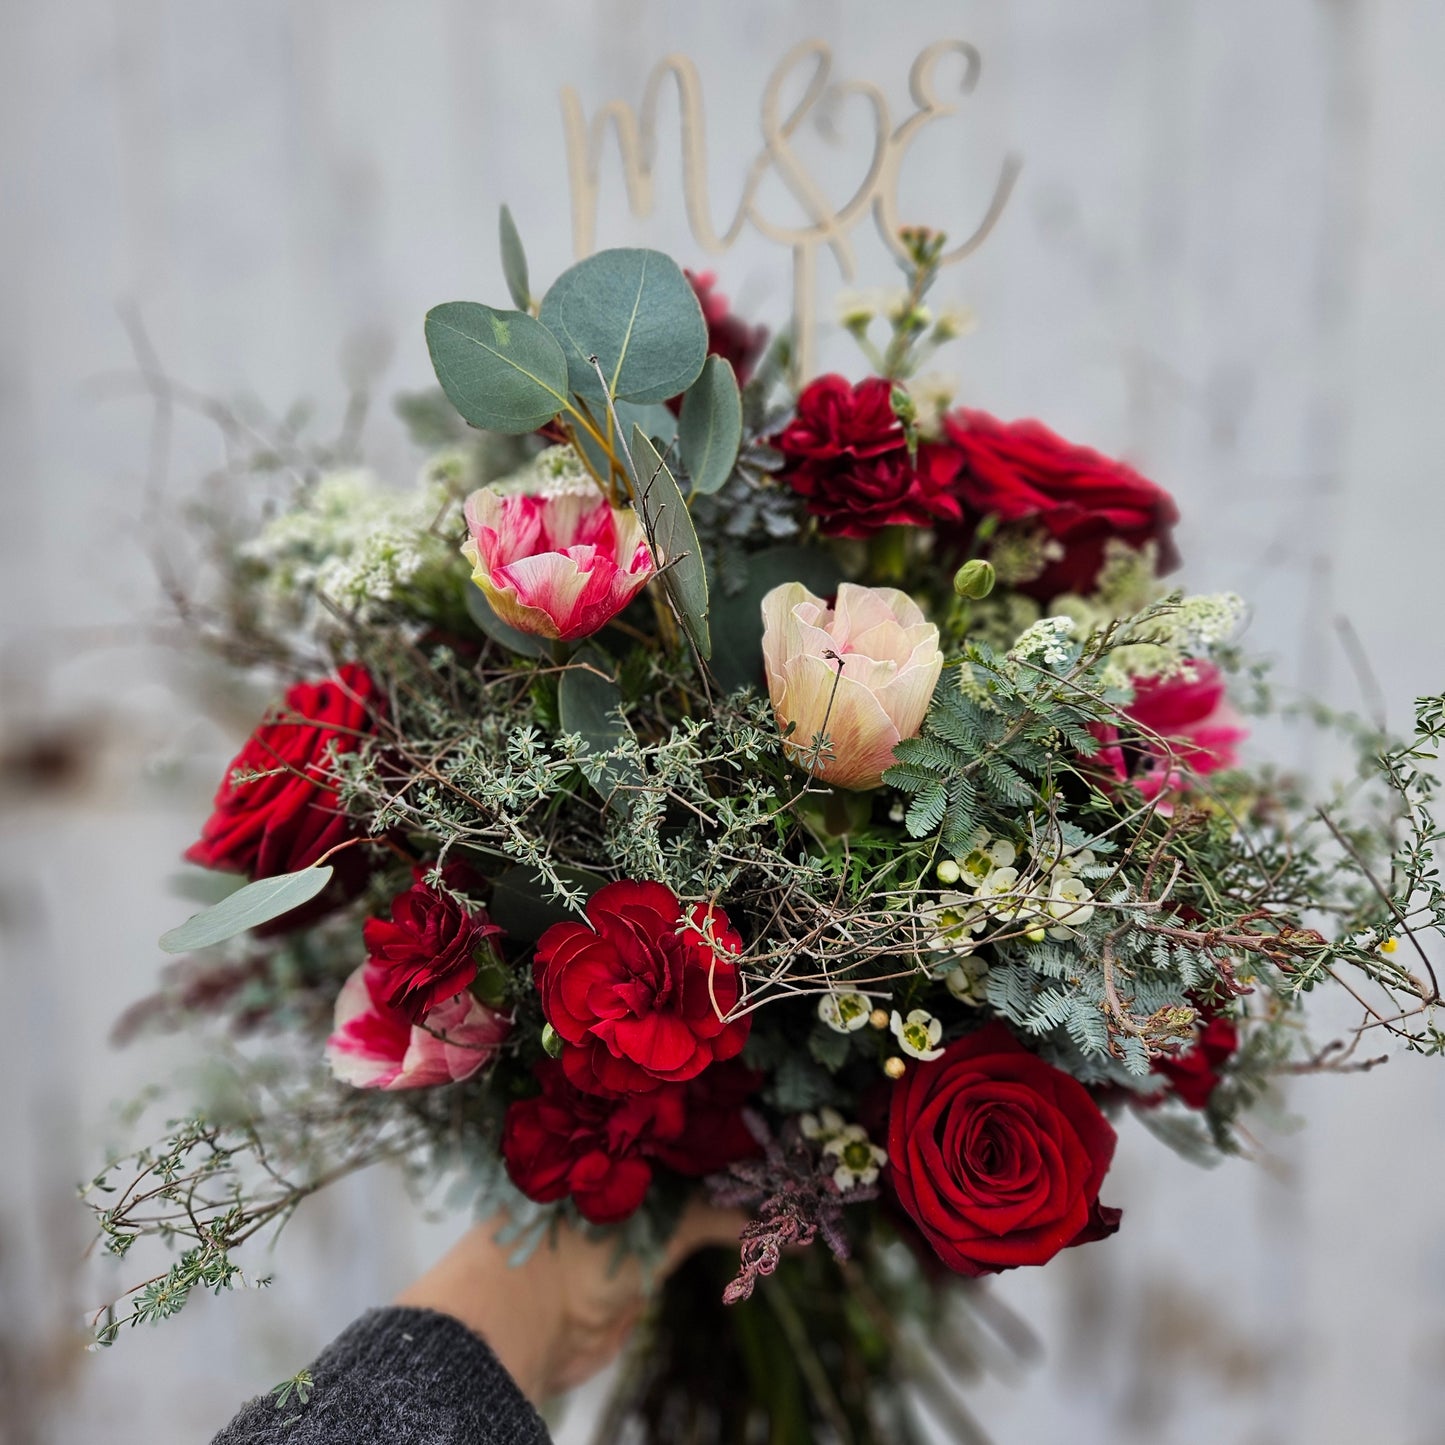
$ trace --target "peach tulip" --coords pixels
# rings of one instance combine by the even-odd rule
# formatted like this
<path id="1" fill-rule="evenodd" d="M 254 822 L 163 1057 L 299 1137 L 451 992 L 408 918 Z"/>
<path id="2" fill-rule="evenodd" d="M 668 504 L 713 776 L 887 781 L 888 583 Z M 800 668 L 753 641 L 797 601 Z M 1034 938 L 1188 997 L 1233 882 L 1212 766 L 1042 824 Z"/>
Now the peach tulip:
<path id="1" fill-rule="evenodd" d="M 938 631 L 912 599 L 897 589 L 841 584 L 832 608 L 798 582 L 773 588 L 762 600 L 764 658 L 771 702 L 790 758 L 822 779 L 843 788 L 862 790 L 878 786 L 899 742 L 918 733 L 943 664 Z M 817 755 L 816 740 L 826 733 L 830 749 Z"/>
<path id="2" fill-rule="evenodd" d="M 405 1013 L 386 1004 L 384 996 L 389 981 L 387 967 L 368 962 L 354 970 L 342 987 L 335 1004 L 334 1027 L 324 1053 L 335 1077 L 356 1087 L 395 1090 L 433 1086 L 465 1080 L 489 1062 L 511 1029 L 509 1021 L 465 990 L 430 1009 L 416 1026 Z"/>
<path id="3" fill-rule="evenodd" d="M 654 563 L 638 517 L 634 510 L 615 508 L 595 492 L 567 491 L 544 495 L 503 493 L 493 486 L 474 491 L 464 507 L 470 537 L 461 549 L 474 568 L 472 579 L 504 622 L 522 631 L 550 639 L 572 641 L 591 635 L 625 608 L 653 573 Z"/>

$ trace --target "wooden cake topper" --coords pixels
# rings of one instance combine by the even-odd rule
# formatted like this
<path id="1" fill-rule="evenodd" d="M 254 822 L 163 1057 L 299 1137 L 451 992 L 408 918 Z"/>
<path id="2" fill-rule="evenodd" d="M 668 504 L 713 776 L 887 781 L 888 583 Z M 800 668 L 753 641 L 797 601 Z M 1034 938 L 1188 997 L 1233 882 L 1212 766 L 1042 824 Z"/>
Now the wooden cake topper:
<path id="1" fill-rule="evenodd" d="M 658 102 L 667 79 L 674 80 L 679 100 L 684 199 L 691 232 L 704 252 L 727 252 L 747 226 L 792 250 L 793 259 L 794 370 L 800 378 L 813 372 L 817 252 L 830 248 L 845 282 L 855 279 L 856 259 L 851 233 L 870 211 L 881 238 L 901 260 L 905 254 L 899 238 L 898 187 L 905 154 L 925 126 L 959 111 L 958 100 L 940 97 L 936 72 L 944 56 L 962 57 L 965 69 L 957 91 L 965 97 L 975 89 L 982 67 L 977 48 L 960 40 L 942 39 L 922 49 L 910 68 L 909 89 L 915 110 L 893 126 L 886 97 L 876 85 L 864 80 L 832 80 L 833 53 L 825 41 L 803 40 L 783 57 L 765 83 L 761 109 L 762 147 L 749 168 L 735 212 L 720 231 L 715 223 L 709 196 L 705 121 L 701 80 L 696 64 L 682 53 L 667 56 L 650 72 L 638 111 L 621 99 L 607 103 L 588 121 L 576 89 L 567 86 L 562 93 L 576 258 L 588 256 L 595 246 L 602 154 L 609 126 L 615 131 L 630 209 L 638 217 L 650 216 L 654 203 Z M 871 107 L 875 134 L 867 171 L 850 197 L 836 208 L 793 151 L 791 140 L 814 107 L 833 105 L 846 96 L 861 96 Z M 1004 209 L 1020 168 L 1017 156 L 1004 158 L 992 195 L 972 232 L 944 253 L 939 264 L 954 264 L 975 251 L 988 236 Z M 758 188 L 772 171 L 808 217 L 807 224 L 783 225 L 762 212 Z M 791 77 L 800 70 L 806 77 L 801 97 L 785 112 L 782 95 Z"/>

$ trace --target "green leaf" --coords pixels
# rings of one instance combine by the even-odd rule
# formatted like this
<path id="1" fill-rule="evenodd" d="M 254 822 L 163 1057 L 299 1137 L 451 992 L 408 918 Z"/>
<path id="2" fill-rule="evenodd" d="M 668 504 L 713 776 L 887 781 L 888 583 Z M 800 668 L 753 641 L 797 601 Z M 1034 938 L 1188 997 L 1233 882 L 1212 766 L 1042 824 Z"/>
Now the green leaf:
<path id="1" fill-rule="evenodd" d="M 826 597 L 835 592 L 843 573 L 832 555 L 819 549 L 796 546 L 779 546 L 746 557 L 746 579 L 740 593 L 715 599 L 712 612 L 715 638 L 711 669 L 720 686 L 729 691 L 746 684 L 757 685 L 763 680 L 761 600 L 776 585 L 792 581 L 800 582 L 818 595 Z"/>
<path id="2" fill-rule="evenodd" d="M 701 372 L 707 353 L 707 333 L 699 302 L 678 265 L 662 253 L 643 249 L 616 249 L 599 252 L 566 270 L 546 293 L 539 317 L 560 342 L 565 353 L 571 389 L 579 395 L 600 400 L 604 390 L 590 359 L 598 357 L 613 399 L 657 403 L 685 391 Z"/>
<path id="3" fill-rule="evenodd" d="M 562 731 L 581 735 L 592 753 L 607 754 L 632 734 L 621 713 L 622 695 L 617 682 L 608 674 L 609 660 L 598 648 L 588 648 L 562 673 L 558 687 L 558 709 Z M 617 793 L 619 783 L 645 781 L 639 768 L 630 759 L 600 758 L 583 762 L 582 771 L 606 802 L 616 802 L 625 813 L 634 796 L 629 792 Z"/>
<path id="4" fill-rule="evenodd" d="M 519 311 L 529 312 L 531 307 L 528 270 L 524 249 L 509 208 L 505 204 L 500 208 L 499 223 L 500 247 L 504 277 L 512 300 Z"/>
<path id="5" fill-rule="evenodd" d="M 684 396 L 678 428 L 679 448 L 695 491 L 704 494 L 714 493 L 726 482 L 734 467 L 742 439 L 742 413 L 740 396 L 732 366 L 720 356 L 709 356 L 702 372 Z"/>
<path id="6" fill-rule="evenodd" d="M 449 302 L 433 308 L 426 316 L 425 332 L 433 366 L 449 400 L 472 426 L 512 434 L 531 432 L 544 425 L 568 405 L 566 360 L 556 339 L 542 323 L 521 311 L 499 311 L 476 302 Z"/>
<path id="7" fill-rule="evenodd" d="M 534 658 L 548 657 L 546 640 L 515 628 L 501 619 L 491 605 L 487 597 L 475 583 L 468 581 L 466 591 L 466 604 L 469 615 L 483 633 L 518 654 Z"/>
<path id="8" fill-rule="evenodd" d="M 631 441 L 631 455 L 639 474 L 635 478 L 636 502 L 660 577 L 684 628 L 703 660 L 711 656 L 708 582 L 699 542 L 685 501 L 671 473 L 641 428 L 634 424 Z"/>
<path id="9" fill-rule="evenodd" d="M 575 663 L 562 672 L 558 690 L 558 701 L 561 726 L 564 731 L 581 735 L 593 751 L 605 751 L 614 747 L 627 731 L 620 715 L 621 693 L 615 681 L 596 670 L 594 665 L 579 665 Z"/>
<path id="10" fill-rule="evenodd" d="M 836 1073 L 846 1061 L 850 1052 L 851 1036 L 837 1031 L 821 1023 L 815 1025 L 808 1037 L 808 1049 L 814 1060 L 832 1073 Z"/>
<path id="11" fill-rule="evenodd" d="M 160 938 L 160 947 L 169 953 L 183 953 L 214 945 L 283 915 L 315 898 L 327 885 L 334 871 L 330 864 L 258 880 L 239 889 L 214 906 L 195 915 Z"/>
<path id="12" fill-rule="evenodd" d="M 511 937 L 522 942 L 534 942 L 554 923 L 570 919 L 579 921 L 579 914 L 562 901 L 550 897 L 548 887 L 540 874 L 529 866 L 519 866 L 507 870 L 494 879 L 489 911 L 492 917 Z M 553 870 L 564 883 L 580 888 L 586 896 L 605 884 L 606 879 L 577 868 L 558 866 Z"/>

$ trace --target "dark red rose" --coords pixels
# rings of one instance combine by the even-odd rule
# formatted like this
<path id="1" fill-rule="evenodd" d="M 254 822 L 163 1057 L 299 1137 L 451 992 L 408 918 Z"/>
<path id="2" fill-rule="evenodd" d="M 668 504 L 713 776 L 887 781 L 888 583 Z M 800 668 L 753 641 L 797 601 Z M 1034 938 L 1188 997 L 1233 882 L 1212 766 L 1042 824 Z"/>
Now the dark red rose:
<path id="1" fill-rule="evenodd" d="M 963 461 L 955 492 L 975 521 L 992 514 L 1005 523 L 1036 523 L 1062 550 L 1063 555 L 1020 590 L 1044 600 L 1066 592 L 1088 595 L 1094 588 L 1109 539 L 1117 538 L 1136 549 L 1151 541 L 1157 545 L 1157 571 L 1161 576 L 1178 565 L 1179 557 L 1171 534 L 1179 513 L 1170 495 L 1124 464 L 1062 439 L 1035 420 L 1004 423 L 981 411 L 959 410 L 946 417 L 945 432 Z"/>
<path id="2" fill-rule="evenodd" d="M 900 1202 L 944 1263 L 959 1273 L 974 1276 L 1023 1265 L 1042 1264 L 1066 1247 L 1104 1237 L 1116 1230 L 1121 1212 L 1098 1205 L 1098 1194 L 1114 1152 L 1116 1134 L 1081 1083 L 1025 1049 L 1002 1023 L 994 1023 L 949 1045 L 940 1060 L 913 1064 L 893 1090 L 889 1124 L 890 1178 Z"/>
<path id="3" fill-rule="evenodd" d="M 1221 1016 L 1212 1016 L 1207 1019 L 1190 1044 L 1176 1054 L 1155 1059 L 1151 1066 L 1151 1071 L 1167 1080 L 1173 1095 L 1191 1109 L 1205 1110 L 1220 1080 L 1222 1068 L 1236 1052 L 1240 1040 L 1235 1022 Z"/>
<path id="4" fill-rule="evenodd" d="M 707 353 L 719 356 L 730 363 L 740 388 L 747 382 L 767 344 L 768 332 L 764 326 L 749 326 L 730 310 L 727 298 L 716 290 L 717 279 L 714 273 L 685 270 L 684 274 L 696 295 L 701 306 L 708 333 Z"/>
<path id="5" fill-rule="evenodd" d="M 467 989 L 477 974 L 476 955 L 488 939 L 501 933 L 484 909 L 468 910 L 450 893 L 424 883 L 425 869 L 416 868 L 412 886 L 392 899 L 389 919 L 369 918 L 363 928 L 364 943 L 371 961 L 384 969 L 382 992 L 385 1002 L 415 1023 L 435 1005 Z M 448 864 L 442 871 L 447 888 L 466 891 L 474 888 L 479 880 L 465 864 Z"/>
<path id="6" fill-rule="evenodd" d="M 838 375 L 826 375 L 811 383 L 799 397 L 795 418 L 771 440 L 786 460 L 781 475 L 807 502 L 828 534 L 864 538 L 892 525 L 929 526 L 938 520 L 959 522 L 963 511 L 954 493 L 960 458 L 951 447 L 923 444 L 913 460 L 909 456 L 902 427 L 891 408 L 892 383 L 872 377 L 854 386 Z"/>
<path id="7" fill-rule="evenodd" d="M 589 925 L 570 921 L 552 925 L 538 942 L 534 967 L 544 1013 L 566 1046 L 561 1057 L 569 1079 L 579 1087 L 599 1093 L 635 1093 L 694 1078 L 713 1062 L 735 1057 L 745 1045 L 751 1023 L 747 1017 L 725 1024 L 720 1016 L 734 1008 L 740 995 L 739 977 L 729 956 L 741 950 L 741 940 L 721 910 L 695 906 L 684 923 L 681 905 L 670 889 L 658 882 L 619 881 L 600 888 L 585 905 Z"/>
<path id="8" fill-rule="evenodd" d="M 274 720 L 263 721 L 231 764 L 214 800 L 214 810 L 198 841 L 186 851 L 185 858 L 207 868 L 244 874 L 253 881 L 309 867 L 334 846 L 365 832 L 343 811 L 332 783 L 331 755 L 355 750 L 375 729 L 380 706 L 375 684 L 364 668 L 351 664 L 341 667 L 334 678 L 292 686 Z M 355 847 L 339 853 L 333 862 L 344 891 L 353 892 L 364 882 L 368 866 Z M 236 773 L 265 774 L 252 780 L 232 780 Z M 292 914 L 285 921 L 293 926 L 299 916 Z"/>
<path id="9" fill-rule="evenodd" d="M 584 1218 L 601 1225 L 624 1220 L 641 1204 L 652 1179 L 654 1161 L 690 1176 L 701 1176 L 757 1152 L 757 1145 L 741 1122 L 740 1101 L 759 1081 L 740 1067 L 724 1065 L 687 1084 L 667 1084 L 646 1093 L 607 1098 L 575 1088 L 560 1062 L 548 1059 L 536 1066 L 541 1095 L 514 1103 L 507 1110 L 500 1149 L 511 1179 L 524 1194 L 539 1202 L 553 1202 L 571 1194 Z M 704 1082 L 713 1072 L 725 1077 L 705 1090 Z"/>

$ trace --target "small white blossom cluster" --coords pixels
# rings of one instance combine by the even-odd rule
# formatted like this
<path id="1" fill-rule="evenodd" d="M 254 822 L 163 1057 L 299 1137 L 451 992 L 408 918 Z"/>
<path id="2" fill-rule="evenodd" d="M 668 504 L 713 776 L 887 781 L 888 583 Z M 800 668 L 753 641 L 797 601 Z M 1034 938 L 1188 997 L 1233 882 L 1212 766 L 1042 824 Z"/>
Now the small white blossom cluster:
<path id="1" fill-rule="evenodd" d="M 1077 625 L 1077 635 L 1084 636 L 1149 608 L 1165 593 L 1157 577 L 1157 545 L 1151 541 L 1136 549 L 1118 538 L 1110 538 L 1105 542 L 1104 557 L 1093 592 L 1087 597 L 1072 593 L 1064 593 L 1052 601 L 1051 612 L 1072 617 Z"/>
<path id="2" fill-rule="evenodd" d="M 878 1179 L 881 1167 L 888 1161 L 886 1151 L 872 1143 L 865 1129 L 859 1124 L 846 1122 L 835 1109 L 824 1107 L 818 1114 L 806 1113 L 799 1117 L 799 1127 L 805 1138 L 821 1145 L 824 1156 L 834 1162 L 833 1182 L 842 1193 L 873 1184 Z"/>
<path id="3" fill-rule="evenodd" d="M 946 890 L 928 912 L 933 928 L 932 951 L 947 960 L 945 982 L 953 996 L 976 1007 L 984 1001 L 987 965 L 975 956 L 980 934 L 992 923 L 1011 928 L 1022 927 L 1031 942 L 1072 939 L 1095 912 L 1094 895 L 1083 877 L 1097 867 L 1096 855 L 1089 849 L 1051 851 L 1036 847 L 1030 868 L 1011 841 L 980 835 L 967 855 L 939 862 L 935 874 Z"/>
<path id="4" fill-rule="evenodd" d="M 1189 675 L 1191 664 L 1233 638 L 1245 615 L 1245 602 L 1235 593 L 1188 596 L 1156 615 L 1126 626 L 1122 644 L 1111 651 L 1103 674 L 1108 686 L 1128 686 L 1133 678 Z"/>
<path id="5" fill-rule="evenodd" d="M 542 450 L 520 468 L 492 484 L 496 490 L 508 495 L 517 494 L 552 496 L 575 492 L 593 492 L 596 486 L 575 450 L 569 446 L 558 445 Z"/>
<path id="6" fill-rule="evenodd" d="M 1042 618 L 1027 628 L 1009 651 L 1009 659 L 1014 662 L 1037 660 L 1050 667 L 1062 666 L 1068 662 L 1072 654 L 1072 641 L 1076 628 L 1075 620 L 1067 615 Z"/>
<path id="7" fill-rule="evenodd" d="M 907 304 L 908 292 L 903 288 L 856 288 L 839 292 L 835 304 L 835 313 L 840 324 L 849 329 L 864 328 L 876 318 L 882 316 L 892 318 L 901 315 Z"/>
<path id="8" fill-rule="evenodd" d="M 298 600 L 322 595 L 344 610 L 365 617 L 377 604 L 391 601 L 427 563 L 451 554 L 456 541 L 442 532 L 457 497 L 443 468 L 428 468 L 422 487 L 403 493 L 387 489 L 371 472 L 357 469 L 334 472 L 320 478 L 298 506 L 273 520 L 241 550 L 243 557 L 266 568 L 266 588 L 280 612 L 295 612 Z"/>

